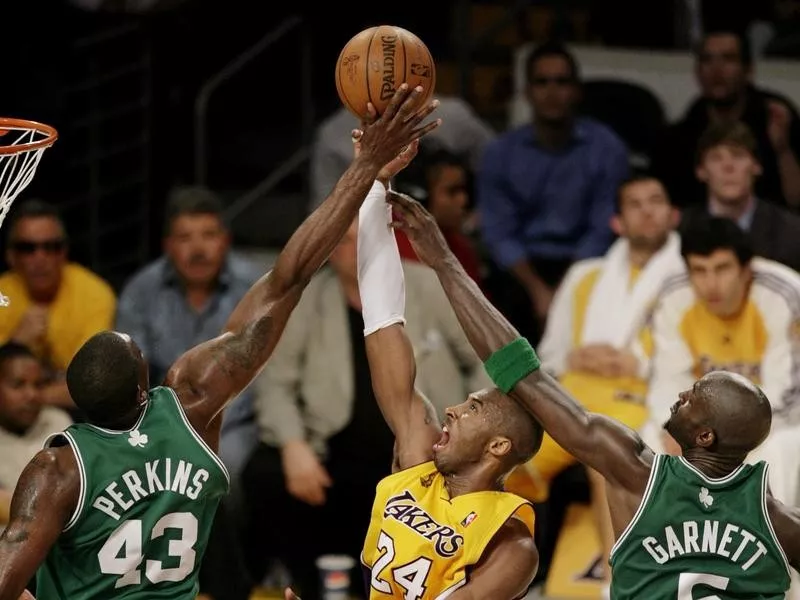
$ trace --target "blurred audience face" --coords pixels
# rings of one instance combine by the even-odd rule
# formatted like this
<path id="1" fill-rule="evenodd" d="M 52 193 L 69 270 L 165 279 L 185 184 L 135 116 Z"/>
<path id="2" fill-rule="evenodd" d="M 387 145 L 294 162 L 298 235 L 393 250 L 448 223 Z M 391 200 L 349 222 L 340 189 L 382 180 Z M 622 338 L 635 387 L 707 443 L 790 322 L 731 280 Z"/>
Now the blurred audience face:
<path id="1" fill-rule="evenodd" d="M 218 215 L 200 213 L 198 214 L 181 214 L 174 218 L 170 224 L 169 233 L 165 241 L 165 252 L 183 281 L 188 287 L 206 287 L 214 285 L 223 265 L 230 243 L 229 234 Z"/>
<path id="2" fill-rule="evenodd" d="M 350 283 L 357 282 L 357 249 L 358 227 L 357 220 L 354 220 L 345 235 L 341 240 L 332 253 L 329 259 L 330 264 L 341 280 Z"/>
<path id="3" fill-rule="evenodd" d="M 657 179 L 644 179 L 626 184 L 619 192 L 619 214 L 612 218 L 612 228 L 618 236 L 627 238 L 631 246 L 636 249 L 658 251 L 666 242 L 669 234 L 677 225 L 678 213 L 672 206 L 663 185 Z"/>
<path id="4" fill-rule="evenodd" d="M 36 359 L 26 356 L 16 356 L 5 361 L 0 368 L 0 427 L 18 435 L 22 435 L 34 425 L 40 413 L 42 405 L 42 390 L 44 383 L 44 375 L 40 364 Z"/>
<path id="5" fill-rule="evenodd" d="M 733 34 L 712 34 L 707 37 L 699 53 L 696 64 L 696 74 L 702 95 L 706 100 L 724 105 L 736 103 L 751 78 L 751 70 L 744 64 L 739 39 Z"/>
<path id="6" fill-rule="evenodd" d="M 468 203 L 467 174 L 463 167 L 453 165 L 440 165 L 432 169 L 429 179 L 429 193 L 428 208 L 442 230 L 459 230 L 462 226 L 466 213 Z"/>
<path id="7" fill-rule="evenodd" d="M 67 259 L 67 245 L 65 233 L 60 223 L 55 218 L 44 216 L 23 218 L 18 221 L 11 232 L 7 260 L 12 269 L 22 278 L 32 298 L 36 301 L 51 301 L 56 294 L 60 286 L 62 271 Z"/>
<path id="8" fill-rule="evenodd" d="M 742 265 L 733 250 L 725 249 L 719 249 L 708 256 L 690 255 L 686 257 L 690 280 L 695 294 L 710 313 L 725 318 L 737 314 L 744 305 L 752 275 L 749 265 Z"/>
<path id="9" fill-rule="evenodd" d="M 697 178 L 708 186 L 708 195 L 724 205 L 736 205 L 749 201 L 752 195 L 755 178 L 761 174 L 761 166 L 749 150 L 741 146 L 727 144 L 710 148 L 703 156 L 696 172 Z"/>
<path id="10" fill-rule="evenodd" d="M 575 106 L 579 97 L 579 90 L 569 63 L 563 56 L 555 55 L 545 55 L 532 64 L 528 88 L 528 99 L 533 109 L 536 120 L 550 125 L 561 125 L 572 118 Z"/>

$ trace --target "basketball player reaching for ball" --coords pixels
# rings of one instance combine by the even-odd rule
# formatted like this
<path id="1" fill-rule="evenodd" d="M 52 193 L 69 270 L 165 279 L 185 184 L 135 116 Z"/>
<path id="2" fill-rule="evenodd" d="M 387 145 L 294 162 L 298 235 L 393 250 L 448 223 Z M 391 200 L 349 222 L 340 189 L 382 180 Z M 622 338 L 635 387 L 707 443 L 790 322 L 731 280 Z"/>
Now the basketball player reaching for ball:
<path id="1" fill-rule="evenodd" d="M 533 541 L 533 507 L 523 498 L 502 491 L 505 475 L 531 457 L 541 444 L 542 429 L 516 402 L 492 389 L 471 394 L 462 404 L 447 409 L 442 427 L 433 408 L 414 388 L 416 367 L 414 351 L 404 329 L 405 291 L 401 261 L 384 198 L 370 196 L 360 208 L 358 231 L 358 275 L 367 355 L 376 399 L 396 439 L 393 472 L 378 484 L 362 556 L 369 599 L 433 600 L 438 598 L 510 600 L 524 596 L 536 572 L 539 557 Z M 297 598 L 287 589 L 286 599 Z"/>
<path id="2" fill-rule="evenodd" d="M 362 139 L 363 151 L 352 163 L 326 201 L 298 228 L 278 257 L 273 269 L 254 284 L 232 313 L 223 334 L 184 353 L 171 368 L 162 387 L 148 390 L 147 366 L 139 350 L 127 334 L 103 331 L 88 340 L 75 356 L 67 369 L 67 382 L 72 399 L 88 418 L 88 423 L 74 425 L 52 438 L 47 448 L 37 454 L 22 473 L 12 500 L 10 521 L 0 540 L 0 600 L 17 600 L 38 568 L 37 595 L 46 600 L 108 598 L 194 600 L 197 590 L 197 576 L 218 502 L 228 488 L 227 471 L 216 456 L 223 407 L 253 379 L 271 354 L 307 283 L 344 235 L 376 179 L 388 179 L 413 156 L 417 140 L 440 123 L 421 124 L 437 104 L 415 111 L 423 89 L 402 85 L 382 117 L 366 127 Z M 409 144 L 412 152 L 398 155 Z"/>
<path id="3" fill-rule="evenodd" d="M 744 377 L 724 372 L 709 373 L 680 395 L 665 426 L 682 448 L 682 457 L 655 454 L 634 431 L 605 416 L 587 413 L 553 378 L 541 371 L 534 350 L 487 300 L 452 255 L 431 216 L 411 198 L 391 193 L 388 198 L 397 215 L 397 226 L 405 231 L 420 258 L 434 269 L 466 333 L 496 385 L 534 415 L 554 439 L 580 461 L 601 473 L 607 480 L 609 506 L 617 540 L 611 554 L 612 575 L 611 597 L 616 599 L 689 600 L 703 594 L 705 598 L 746 599 L 783 599 L 790 584 L 790 566 L 800 569 L 800 511 L 784 506 L 772 497 L 767 486 L 767 464 L 744 465 L 745 457 L 767 437 L 771 424 L 771 406 L 762 391 Z"/>

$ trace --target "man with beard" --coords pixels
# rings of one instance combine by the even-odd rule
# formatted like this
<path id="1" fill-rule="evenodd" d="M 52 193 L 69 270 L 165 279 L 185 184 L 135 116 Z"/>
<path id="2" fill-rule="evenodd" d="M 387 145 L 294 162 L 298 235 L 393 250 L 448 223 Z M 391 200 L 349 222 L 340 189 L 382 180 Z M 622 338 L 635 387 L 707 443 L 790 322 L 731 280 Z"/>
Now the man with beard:
<path id="1" fill-rule="evenodd" d="M 556 287 L 573 261 L 604 255 L 614 239 L 608 224 L 615 212 L 617 187 L 629 174 L 628 150 L 618 136 L 601 122 L 576 115 L 580 94 L 580 78 L 576 61 L 570 52 L 560 44 L 548 43 L 535 48 L 526 61 L 526 94 L 534 115 L 532 122 L 505 133 L 488 145 L 477 175 L 477 201 L 483 240 L 494 262 L 499 267 L 498 280 L 486 282 L 499 307 L 529 339 L 538 340 Z"/>
<path id="2" fill-rule="evenodd" d="M 484 296 L 454 258 L 431 216 L 411 198 L 390 193 L 390 201 L 397 214 L 398 226 L 406 232 L 420 259 L 434 269 L 467 335 L 498 388 L 534 415 L 558 444 L 607 479 L 609 507 L 617 540 L 611 556 L 612 574 L 611 597 L 616 600 L 693 598 L 702 592 L 732 599 L 783 599 L 790 583 L 790 567 L 800 569 L 800 512 L 777 501 L 769 491 L 767 463 L 744 464 L 748 455 L 768 437 L 772 420 L 772 408 L 764 392 L 741 375 L 723 372 L 709 373 L 677 396 L 665 427 L 682 448 L 682 457 L 653 453 L 636 432 L 607 417 L 588 412 L 544 370 L 533 348 Z"/>
<path id="3" fill-rule="evenodd" d="M 787 99 L 753 85 L 754 70 L 752 52 L 746 38 L 732 31 L 713 31 L 706 34 L 696 53 L 695 74 L 702 94 L 691 104 L 682 120 L 668 128 L 653 157 L 653 171 L 666 185 L 674 202 L 681 207 L 706 202 L 705 186 L 695 176 L 695 152 L 697 141 L 710 124 L 741 121 L 751 129 L 757 141 L 757 153 L 763 172 L 756 183 L 755 192 L 758 197 L 777 203 L 796 207 L 800 206 L 800 121 L 794 108 Z"/>
<path id="4" fill-rule="evenodd" d="M 619 237 L 604 257 L 579 261 L 571 267 L 556 294 L 549 312 L 547 326 L 540 347 L 540 356 L 545 369 L 558 378 L 561 384 L 589 410 L 615 418 L 636 430 L 648 419 L 645 402 L 651 342 L 645 327 L 652 307 L 664 282 L 684 270 L 678 234 L 673 231 L 679 217 L 661 183 L 650 176 L 637 175 L 624 182 L 619 189 L 616 214 L 611 221 L 611 227 Z M 506 488 L 535 502 L 547 501 L 550 482 L 576 460 L 547 434 L 541 449 L 530 462 L 515 471 L 506 484 Z M 605 482 L 595 471 L 589 471 L 593 507 L 605 564 L 613 543 L 605 496 Z"/>

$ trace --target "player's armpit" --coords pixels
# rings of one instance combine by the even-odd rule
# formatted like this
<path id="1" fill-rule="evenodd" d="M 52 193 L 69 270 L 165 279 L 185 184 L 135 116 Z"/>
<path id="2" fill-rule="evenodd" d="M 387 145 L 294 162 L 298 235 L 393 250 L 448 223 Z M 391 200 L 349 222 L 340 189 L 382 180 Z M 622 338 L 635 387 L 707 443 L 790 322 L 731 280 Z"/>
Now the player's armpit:
<path id="1" fill-rule="evenodd" d="M 62 531 L 76 508 L 80 491 L 80 477 L 74 456 L 68 446 L 41 450 L 28 464 L 20 477 L 12 499 L 10 521 L 0 539 L 0 600 L 19 600 L 20 596 Z"/>
<path id="2" fill-rule="evenodd" d="M 396 323 L 380 329 L 366 336 L 365 341 L 374 393 L 384 418 L 395 436 L 395 466 L 403 470 L 433 459 L 433 445 L 441 438 L 441 430 L 436 412 L 427 400 L 415 389 L 416 367 L 413 349 L 402 324 Z"/>
<path id="3" fill-rule="evenodd" d="M 644 493 L 650 473 L 654 454 L 637 433 L 619 422 L 603 415 L 588 412 L 553 378 L 541 370 L 537 370 L 518 383 L 510 395 L 529 410 L 556 442 L 583 464 L 592 468 L 605 477 L 610 483 L 636 494 Z"/>
<path id="4" fill-rule="evenodd" d="M 449 600 L 514 600 L 524 597 L 538 569 L 539 554 L 527 525 L 518 519 L 511 517 L 498 531 L 485 550 L 479 562 L 469 574 L 468 583 L 449 596 Z"/>
<path id="5" fill-rule="evenodd" d="M 800 508 L 788 507 L 770 495 L 767 500 L 768 504 L 768 510 L 778 541 L 783 549 L 788 559 L 789 563 L 796 571 L 800 572 Z"/>

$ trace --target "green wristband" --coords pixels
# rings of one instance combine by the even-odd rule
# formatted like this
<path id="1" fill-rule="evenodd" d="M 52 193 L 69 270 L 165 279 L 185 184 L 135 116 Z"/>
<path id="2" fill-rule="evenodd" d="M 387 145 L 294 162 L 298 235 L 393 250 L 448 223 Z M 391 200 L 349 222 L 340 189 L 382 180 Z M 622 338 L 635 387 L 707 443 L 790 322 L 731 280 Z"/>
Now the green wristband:
<path id="1" fill-rule="evenodd" d="M 496 386 L 505 393 L 511 391 L 517 383 L 539 368 L 541 363 L 533 348 L 526 338 L 520 337 L 491 354 L 484 363 L 485 370 Z"/>

